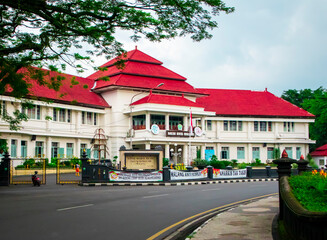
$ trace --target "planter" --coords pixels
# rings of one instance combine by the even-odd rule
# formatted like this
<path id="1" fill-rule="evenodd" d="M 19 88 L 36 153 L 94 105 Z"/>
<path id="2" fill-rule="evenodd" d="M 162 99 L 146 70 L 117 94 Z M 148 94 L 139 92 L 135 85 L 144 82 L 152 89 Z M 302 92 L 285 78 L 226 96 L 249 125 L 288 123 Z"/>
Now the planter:
<path id="1" fill-rule="evenodd" d="M 288 182 L 288 176 L 280 177 L 280 214 L 282 218 L 286 232 L 289 234 L 292 239 L 302 240 L 323 239 L 327 239 L 327 230 L 326 226 L 327 222 L 327 212 L 312 212 L 304 208 L 297 200 L 293 194 L 290 186 Z"/>

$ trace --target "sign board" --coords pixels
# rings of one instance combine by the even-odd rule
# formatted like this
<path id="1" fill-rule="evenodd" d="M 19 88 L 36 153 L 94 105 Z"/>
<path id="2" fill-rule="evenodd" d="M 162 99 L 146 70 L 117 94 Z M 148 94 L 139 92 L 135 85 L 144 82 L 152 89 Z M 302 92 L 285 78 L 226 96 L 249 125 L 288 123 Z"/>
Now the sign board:
<path id="1" fill-rule="evenodd" d="M 151 127 L 151 132 L 156 135 L 159 134 L 159 130 L 160 130 L 158 125 L 157 124 L 153 124 Z"/>
<path id="2" fill-rule="evenodd" d="M 170 170 L 170 180 L 191 180 L 207 178 L 208 176 L 207 169 L 203 169 L 205 170 L 195 171 L 186 171 Z"/>
<path id="3" fill-rule="evenodd" d="M 167 130 L 166 132 L 166 136 L 169 137 L 194 137 L 194 133 L 190 133 L 189 131 L 181 131 Z"/>
<path id="4" fill-rule="evenodd" d="M 213 179 L 224 179 L 229 178 L 227 179 L 236 178 L 246 178 L 247 176 L 247 169 L 230 170 L 220 169 L 213 169 Z"/>
<path id="5" fill-rule="evenodd" d="M 126 154 L 125 158 L 126 164 L 126 168 L 129 169 L 139 170 L 154 169 L 158 169 L 158 155 L 149 155 L 131 154 Z"/>
<path id="6" fill-rule="evenodd" d="M 109 180 L 112 181 L 118 181 L 122 182 L 126 181 L 131 182 L 129 181 L 140 182 L 145 182 L 162 181 L 163 179 L 163 175 L 162 171 L 146 172 L 132 172 L 114 171 L 110 171 L 109 174 Z"/>
<path id="7" fill-rule="evenodd" d="M 199 127 L 195 127 L 194 130 L 195 135 L 198 136 L 202 136 L 203 132 L 201 128 Z"/>

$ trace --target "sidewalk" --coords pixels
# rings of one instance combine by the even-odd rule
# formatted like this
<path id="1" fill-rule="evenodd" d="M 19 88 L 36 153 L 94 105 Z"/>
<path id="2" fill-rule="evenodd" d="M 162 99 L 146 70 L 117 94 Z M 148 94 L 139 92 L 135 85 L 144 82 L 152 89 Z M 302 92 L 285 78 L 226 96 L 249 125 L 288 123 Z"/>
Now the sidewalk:
<path id="1" fill-rule="evenodd" d="M 278 214 L 279 208 L 279 201 L 278 196 L 273 196 L 244 205 L 239 206 L 226 212 L 221 213 L 208 221 L 190 235 L 190 237 L 186 239 L 197 240 L 265 240 L 269 240 L 273 239 L 272 234 L 272 225 L 274 217 Z"/>

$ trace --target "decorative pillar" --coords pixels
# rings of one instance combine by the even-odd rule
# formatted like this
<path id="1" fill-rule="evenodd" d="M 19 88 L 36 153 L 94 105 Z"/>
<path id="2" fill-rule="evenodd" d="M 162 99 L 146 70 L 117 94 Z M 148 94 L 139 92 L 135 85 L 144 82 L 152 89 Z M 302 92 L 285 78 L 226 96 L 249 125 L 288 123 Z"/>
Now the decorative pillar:
<path id="1" fill-rule="evenodd" d="M 201 150 L 201 159 L 205 159 L 205 146 L 202 145 L 200 146 Z"/>
<path id="2" fill-rule="evenodd" d="M 298 169 L 298 173 L 300 176 L 303 172 L 307 171 L 307 168 L 309 161 L 305 160 L 303 155 L 302 154 L 299 161 L 297 161 Z"/>
<path id="3" fill-rule="evenodd" d="M 146 113 L 146 130 L 150 130 L 150 114 L 148 113 Z"/>
<path id="4" fill-rule="evenodd" d="M 183 157 L 182 155 L 183 159 L 183 162 L 185 166 L 189 165 L 188 160 L 188 149 L 187 145 L 184 144 L 183 147 Z"/>
<path id="5" fill-rule="evenodd" d="M 188 131 L 189 130 L 188 127 L 189 127 L 188 120 L 188 116 L 187 115 L 183 117 L 183 129 L 184 131 Z"/>
<path id="6" fill-rule="evenodd" d="M 165 144 L 165 156 L 164 157 L 169 159 L 170 158 L 170 154 L 168 153 L 170 153 L 169 144 Z"/>
<path id="7" fill-rule="evenodd" d="M 50 137 L 46 137 L 46 156 L 50 161 L 51 157 L 51 146 L 52 140 L 51 142 L 52 138 Z"/>
<path id="8" fill-rule="evenodd" d="M 169 114 L 166 114 L 165 117 L 165 129 L 168 130 L 169 130 Z"/>

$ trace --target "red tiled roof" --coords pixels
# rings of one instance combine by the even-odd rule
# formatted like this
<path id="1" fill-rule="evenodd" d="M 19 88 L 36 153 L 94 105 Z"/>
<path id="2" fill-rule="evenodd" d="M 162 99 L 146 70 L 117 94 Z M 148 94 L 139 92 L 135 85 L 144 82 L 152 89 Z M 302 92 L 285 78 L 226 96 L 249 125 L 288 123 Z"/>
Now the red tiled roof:
<path id="1" fill-rule="evenodd" d="M 312 156 L 327 156 L 327 144 L 324 145 L 318 148 L 314 151 L 311 153 L 309 154 Z"/>
<path id="2" fill-rule="evenodd" d="M 56 72 L 49 72 L 50 74 L 45 76 L 44 80 L 49 82 L 50 78 L 55 78 L 59 75 L 66 78 L 62 82 L 60 89 L 58 92 L 45 86 L 42 86 L 37 83 L 36 80 L 31 79 L 28 74 L 26 68 L 25 70 L 21 70 L 21 72 L 26 72 L 25 79 L 30 85 L 29 90 L 30 91 L 29 96 L 40 98 L 45 98 L 50 100 L 67 102 L 72 104 L 92 106 L 103 107 L 110 107 L 106 101 L 99 95 L 89 90 L 94 86 L 94 81 L 90 79 L 75 76 L 67 74 L 60 74 Z M 72 79 L 79 84 L 73 85 L 71 84 Z M 42 69 L 43 71 L 48 72 L 48 70 Z"/>
<path id="3" fill-rule="evenodd" d="M 203 108 L 203 106 L 188 99 L 183 96 L 174 96 L 157 94 L 153 94 L 150 92 L 151 93 L 147 96 L 143 98 L 132 103 L 131 105 L 137 105 L 149 103 L 156 104 L 175 105 L 179 106 L 196 107 Z"/>
<path id="4" fill-rule="evenodd" d="M 197 98 L 196 102 L 204 106 L 205 106 L 205 111 L 212 111 L 216 112 L 216 115 L 241 116 L 260 116 L 283 117 L 301 117 L 314 118 L 314 115 L 266 91 L 237 90 L 209 89 L 196 89 L 210 95 L 208 96 Z"/>
<path id="5" fill-rule="evenodd" d="M 109 77 L 109 81 L 98 80 L 96 85 L 95 90 L 110 86 L 117 86 L 132 87 L 150 89 L 164 82 L 164 86 L 159 89 L 163 90 L 196 94 L 201 94 L 201 93 L 185 82 L 186 78 L 162 66 L 162 62 L 159 61 L 136 49 L 132 51 L 127 52 L 125 65 L 124 69 L 118 69 L 114 64 L 117 58 L 112 60 L 107 63 L 102 65 L 102 67 L 108 67 L 108 69 L 104 71 L 98 71 L 88 77 L 95 80 L 104 77 Z"/>
<path id="6" fill-rule="evenodd" d="M 157 86 L 161 83 L 165 83 L 158 89 L 163 90 L 172 91 L 176 92 L 189 93 L 202 94 L 202 93 L 189 84 L 184 81 L 177 81 L 159 78 L 145 77 L 141 76 L 121 75 L 118 75 L 111 77 L 109 81 L 100 80 L 96 81 L 96 85 L 95 89 L 100 89 L 109 86 L 121 86 L 139 88 L 149 89 L 153 88 Z"/>

